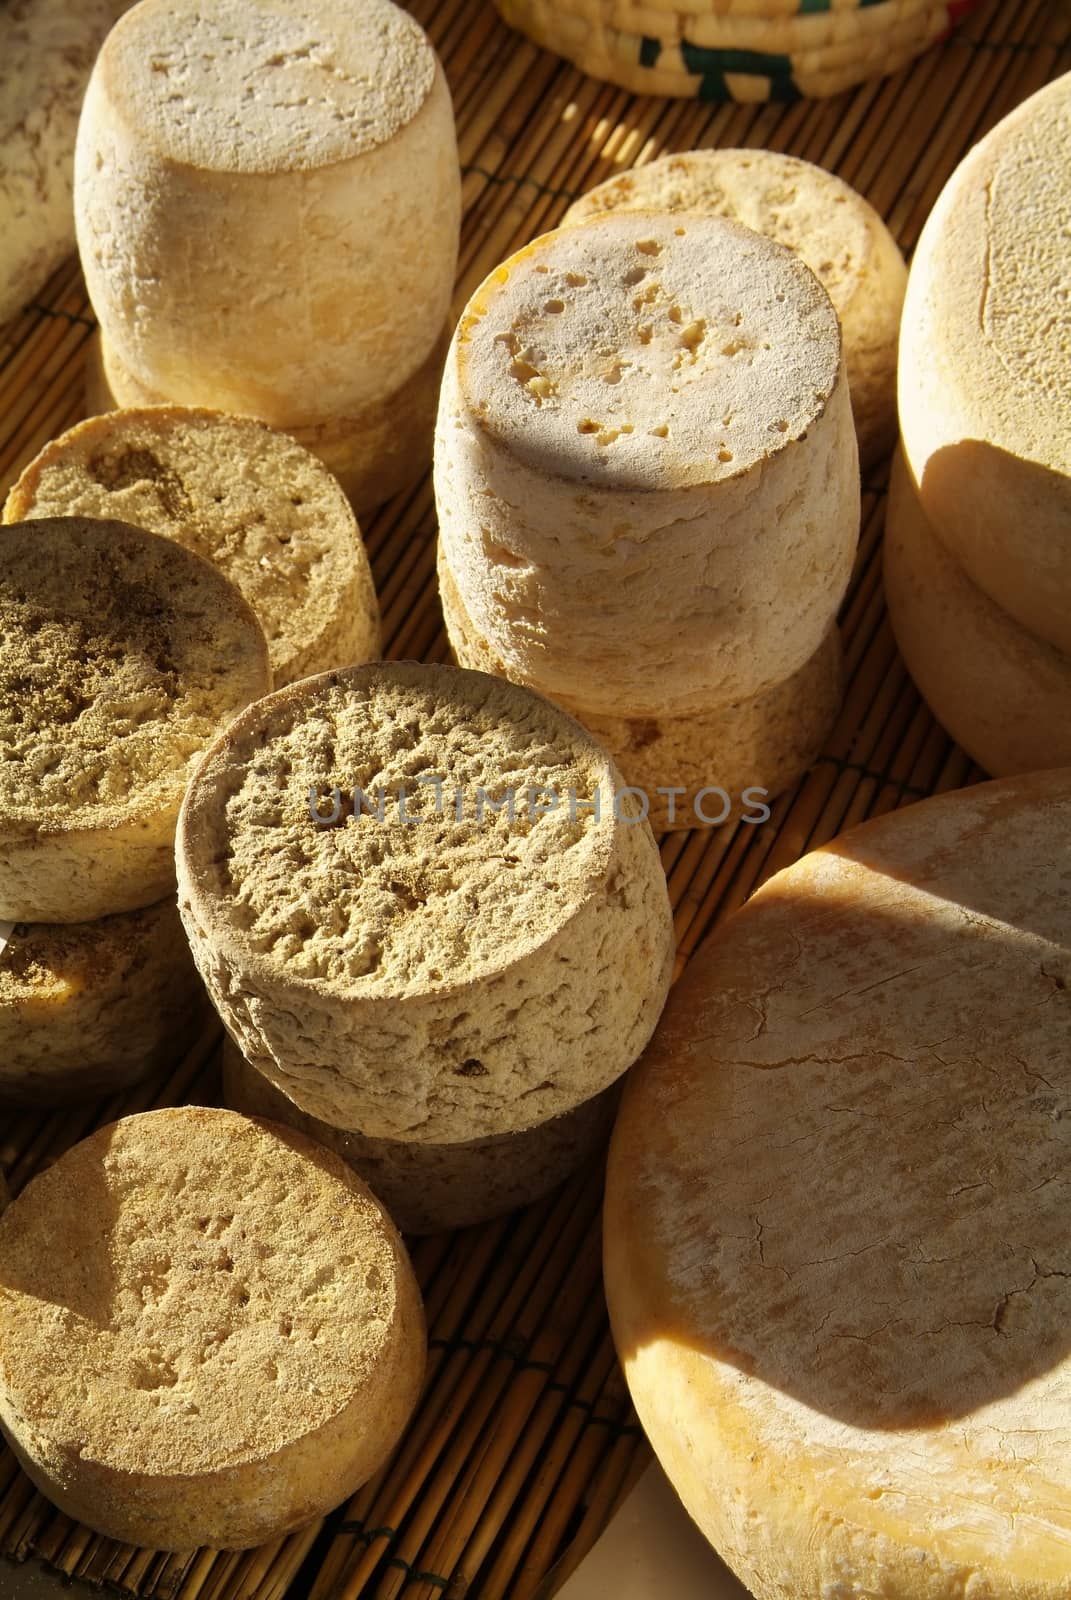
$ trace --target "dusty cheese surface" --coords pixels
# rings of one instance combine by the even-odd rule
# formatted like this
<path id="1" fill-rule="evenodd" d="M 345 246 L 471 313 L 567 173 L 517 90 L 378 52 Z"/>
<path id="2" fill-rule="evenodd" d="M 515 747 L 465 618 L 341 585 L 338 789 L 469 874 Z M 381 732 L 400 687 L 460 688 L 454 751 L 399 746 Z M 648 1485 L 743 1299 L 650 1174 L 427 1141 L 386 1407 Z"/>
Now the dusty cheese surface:
<path id="1" fill-rule="evenodd" d="M 161 1548 L 253 1542 L 311 1517 L 348 1477 L 352 1489 L 389 1449 L 415 1398 L 423 1366 L 424 1338 L 419 1296 L 400 1240 L 379 1204 L 341 1161 L 292 1131 L 216 1109 L 183 1108 L 124 1118 L 76 1146 L 26 1188 L 0 1230 L 0 1419 L 39 1483 L 93 1527 Z"/>
<path id="2" fill-rule="evenodd" d="M 201 765 L 184 804 L 178 843 L 181 912 L 208 989 L 250 1061 L 310 1115 L 375 1136 L 452 1143 L 532 1126 L 579 1105 L 612 1083 L 641 1051 L 664 1000 L 673 946 L 668 896 L 653 836 L 626 798 L 620 818 L 613 810 L 618 776 L 608 755 L 570 718 L 535 695 L 484 674 L 392 662 L 322 675 L 279 692 L 238 719 Z M 310 815 L 310 792 L 335 825 L 322 827 Z"/>
<path id="3" fill-rule="evenodd" d="M 130 125 L 170 161 L 208 171 L 252 174 L 317 168 L 346 160 L 387 142 L 418 113 L 431 90 L 436 56 L 416 21 L 389 0 L 316 0 L 315 6 L 297 9 L 281 0 L 210 0 L 206 3 L 145 0 L 115 30 L 105 58 L 106 75 Z"/>
<path id="4" fill-rule="evenodd" d="M 193 762 L 236 712 L 271 686 L 264 635 L 240 593 L 212 565 L 170 540 L 114 520 L 65 517 L 8 525 L 0 537 L 0 621 L 5 643 L 0 658 L 0 858 L 6 866 L 0 901 L 6 918 L 34 921 L 78 921 L 147 903 L 167 892 L 171 869 L 166 862 L 180 799 Z M 110 893 L 128 904 L 107 904 Z"/>
<path id="5" fill-rule="evenodd" d="M 854 415 L 864 462 L 870 463 L 892 444 L 896 430 L 895 368 L 900 318 L 908 273 L 897 244 L 875 208 L 838 176 L 806 161 L 778 152 L 751 149 L 693 150 L 663 157 L 597 185 L 568 208 L 563 225 L 622 210 L 696 212 L 731 218 L 796 252 L 826 289 L 841 321 Z"/>
<path id="6" fill-rule="evenodd" d="M 66 515 L 119 519 L 175 540 L 218 566 L 245 596 L 265 631 L 277 686 L 331 666 L 369 659 L 379 654 L 379 614 L 371 575 L 356 520 L 338 483 L 320 463 L 292 439 L 253 420 L 180 406 L 117 411 L 79 424 L 52 442 L 28 465 L 9 494 L 2 514 L 6 522 Z"/>
<path id="7" fill-rule="evenodd" d="M 879 1593 L 894 1600 L 960 1595 L 1060 1597 L 1071 1565 L 1071 1378 L 1066 1333 L 1071 1306 L 1071 1261 L 1067 1239 L 1067 1132 L 1071 1082 L 1071 770 L 1001 781 L 925 802 L 852 831 L 772 879 L 706 946 L 675 993 L 654 1044 L 627 1090 L 611 1153 L 605 1238 L 608 1291 L 616 1339 L 644 1425 L 693 1515 L 759 1600 Z"/>
<path id="8" fill-rule="evenodd" d="M 1064 157 L 1071 140 L 1071 79 L 1068 73 L 1023 103 L 970 152 L 946 186 L 919 239 L 905 306 L 900 355 L 900 413 L 907 459 L 934 528 L 980 586 L 1024 626 L 1064 651 L 1071 651 L 1071 443 L 1066 425 L 1071 403 L 1071 172 Z"/>

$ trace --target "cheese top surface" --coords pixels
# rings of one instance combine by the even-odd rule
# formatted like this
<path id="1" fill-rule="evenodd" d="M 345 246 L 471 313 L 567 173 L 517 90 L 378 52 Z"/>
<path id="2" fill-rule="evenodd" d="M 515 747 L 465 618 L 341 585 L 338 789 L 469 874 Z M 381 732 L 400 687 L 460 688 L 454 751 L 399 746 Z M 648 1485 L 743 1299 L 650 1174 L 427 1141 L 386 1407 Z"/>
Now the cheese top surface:
<path id="1" fill-rule="evenodd" d="M 715 483 L 739 475 L 801 439 L 822 414 L 839 378 L 842 340 L 835 310 L 811 271 L 789 250 L 727 219 L 623 211 L 542 236 L 494 271 L 469 302 L 458 329 L 457 362 L 462 398 L 480 427 L 530 469 L 569 480 L 643 491 Z"/>
<path id="2" fill-rule="evenodd" d="M 773 878 L 693 960 L 626 1095 L 611 1154 L 607 1201 L 608 1287 L 618 1343 L 643 1420 L 671 1473 L 706 1475 L 700 1513 L 741 1570 L 766 1531 L 801 1593 L 820 1593 L 836 1573 L 846 1593 L 951 1594 L 978 1568 L 985 1597 L 1010 1594 L 995 1575 L 1014 1573 L 1028 1594 L 1052 1594 L 1071 1568 L 1071 1252 L 1067 1224 L 1071 1186 L 1071 769 L 1007 780 L 931 800 L 853 831 Z M 760 1520 L 746 1529 L 718 1484 L 736 1483 Z M 926 1559 L 951 1587 L 927 1587 Z"/>
<path id="3" fill-rule="evenodd" d="M 418 114 L 430 91 L 437 67 L 433 49 L 416 21 L 389 0 L 319 0 L 302 7 L 275 0 L 142 0 L 112 31 L 97 63 L 111 101 L 137 139 L 177 163 L 216 172 L 253 174 L 316 169 L 347 160 L 387 143 Z"/>
<path id="4" fill-rule="evenodd" d="M 558 932 L 605 885 L 617 827 L 613 812 L 614 769 L 607 754 L 569 717 L 529 691 L 480 673 L 405 662 L 327 673 L 281 690 L 239 718 L 202 764 L 186 796 L 179 844 L 195 891 L 195 914 L 219 939 L 270 966 L 273 978 L 309 980 L 364 997 L 441 990 L 502 970 Z M 321 826 L 310 814 L 310 790 L 319 814 L 336 820 Z M 599 789 L 600 815 L 579 804 L 592 800 Z"/>

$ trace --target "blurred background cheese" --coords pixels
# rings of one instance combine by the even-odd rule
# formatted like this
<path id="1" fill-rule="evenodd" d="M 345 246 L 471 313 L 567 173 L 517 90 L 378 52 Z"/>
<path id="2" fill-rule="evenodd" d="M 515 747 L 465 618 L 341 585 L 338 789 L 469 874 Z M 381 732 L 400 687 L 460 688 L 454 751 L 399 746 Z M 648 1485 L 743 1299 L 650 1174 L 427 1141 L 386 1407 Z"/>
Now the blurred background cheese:
<path id="1" fill-rule="evenodd" d="M 262 0 L 144 0 L 112 30 L 94 68 L 78 129 L 75 202 L 79 247 L 93 307 L 110 350 L 133 381 L 169 401 L 254 415 L 284 429 L 347 426 L 376 407 L 389 414 L 394 398 L 432 359 L 447 319 L 457 253 L 461 186 L 450 97 L 439 61 L 418 23 L 388 0 L 321 0 L 297 9 Z"/>
<path id="2" fill-rule="evenodd" d="M 604 1232 L 606 1283 L 616 1344 L 644 1427 L 688 1511 L 758 1600 L 844 1595 L 924 1600 L 953 1595 L 1064 1600 L 1071 1563 L 1071 1269 L 1067 1130 L 1071 1116 L 1071 769 L 998 781 L 934 798 L 854 829 L 774 877 L 698 951 L 673 993 L 649 1050 L 628 1084 L 611 1147 Z"/>
<path id="3" fill-rule="evenodd" d="M 1071 654 L 1071 293 L 1071 73 L 1051 83 L 1012 112 L 972 150 L 949 181 L 925 224 L 912 264 L 902 326 L 899 389 L 900 418 L 906 458 L 932 528 L 976 584 L 1030 633 Z"/>
<path id="4" fill-rule="evenodd" d="M 379 611 L 367 558 L 352 510 L 334 477 L 293 439 L 255 421 L 192 408 L 168 407 L 116 412 L 79 424 L 48 444 L 24 470 L 3 506 L 4 523 L 64 515 L 119 519 L 173 539 L 214 563 L 236 585 L 255 612 L 267 639 L 274 682 L 277 686 L 329 667 L 376 658 L 380 652 Z"/>
<path id="5" fill-rule="evenodd" d="M 563 226 L 616 210 L 692 211 L 730 217 L 796 251 L 828 291 L 841 323 L 849 385 L 863 468 L 872 466 L 890 451 L 896 437 L 896 356 L 901 312 L 907 280 L 907 268 L 895 239 L 876 210 L 838 175 L 791 155 L 762 149 L 702 149 L 664 156 L 599 184 L 576 201 L 565 214 Z"/>
<path id="6" fill-rule="evenodd" d="M 898 456 L 893 469 L 884 539 L 884 584 L 890 620 L 901 652 L 915 682 L 939 722 L 986 771 L 996 776 L 1071 764 L 1071 657 L 1028 631 L 975 584 L 933 531 L 902 457 Z"/>

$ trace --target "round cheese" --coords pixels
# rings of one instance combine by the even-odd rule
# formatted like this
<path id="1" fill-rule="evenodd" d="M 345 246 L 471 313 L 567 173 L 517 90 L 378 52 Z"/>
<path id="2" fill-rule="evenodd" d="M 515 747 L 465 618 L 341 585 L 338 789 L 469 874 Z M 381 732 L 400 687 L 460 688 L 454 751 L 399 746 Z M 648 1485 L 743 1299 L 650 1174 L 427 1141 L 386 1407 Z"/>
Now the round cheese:
<path id="1" fill-rule="evenodd" d="M 848 581 L 860 523 L 858 463 L 836 313 L 816 278 L 791 251 L 723 218 L 621 212 L 540 237 L 490 275 L 464 312 L 447 362 L 437 429 L 435 486 L 443 548 L 467 612 L 513 678 L 549 695 L 579 698 L 593 711 L 641 716 L 702 710 L 759 694 L 793 674 L 822 644 Z"/>
<path id="2" fill-rule="evenodd" d="M 592 1098 L 620 1077 L 645 1046 L 665 999 L 673 956 L 672 918 L 657 847 L 631 796 L 615 805 L 620 779 L 606 753 L 572 719 L 530 692 L 482 674 L 409 662 L 334 671 L 279 691 L 237 719 L 198 767 L 184 802 L 178 837 L 180 908 L 197 964 L 228 1030 L 253 1064 L 304 1111 L 329 1123 L 380 1138 L 450 1145 L 531 1128 Z"/>
<path id="3" fill-rule="evenodd" d="M 66 516 L 7 525 L 0 536 L 0 807 L 0 921 L 78 923 L 151 904 L 174 890 L 174 828 L 187 778 L 198 757 L 243 706 L 267 692 L 271 684 L 265 636 L 248 604 L 218 569 L 175 542 L 121 522 Z"/>
<path id="4" fill-rule="evenodd" d="M 973 581 L 1028 630 L 1071 654 L 1071 397 L 1071 170 L 1065 155 L 1071 143 L 1071 77 L 1068 73 L 1022 104 L 974 148 L 949 181 L 925 226 L 914 258 L 904 314 L 900 355 L 900 415 L 906 456 L 928 519 Z"/>
<path id="5" fill-rule="evenodd" d="M 895 374 L 900 317 L 908 275 L 901 252 L 884 221 L 867 201 L 834 173 L 792 156 L 768 150 L 720 149 L 668 155 L 602 182 L 575 202 L 564 215 L 563 226 L 619 210 L 687 211 L 729 217 L 795 251 L 827 290 L 841 323 L 852 407 L 863 465 L 872 465 L 891 450 L 897 435 Z"/>
<path id="6" fill-rule="evenodd" d="M 689 1512 L 758 1600 L 821 1596 L 1062 1600 L 1071 1568 L 1071 1251 L 1068 1244 L 1067 1128 L 1071 1125 L 1071 769 L 1000 781 L 929 800 L 855 829 L 772 878 L 698 953 L 675 991 L 645 1061 L 629 1082 L 611 1148 L 605 1218 L 606 1283 L 617 1347 L 643 1424 Z"/>
<path id="7" fill-rule="evenodd" d="M 902 458 L 898 457 L 892 478 L 884 541 L 884 583 L 890 619 L 901 653 L 922 695 L 938 720 L 972 758 L 994 777 L 1071 764 L 1071 657 L 1029 633 L 977 586 L 934 534 Z"/>
<path id="8" fill-rule="evenodd" d="M 440 382 L 451 330 L 448 325 L 422 365 L 385 399 L 370 404 L 352 416 L 305 426 L 286 426 L 283 430 L 333 474 L 360 516 L 372 511 L 387 499 L 412 485 L 429 468 Z M 140 383 L 124 369 L 98 331 L 89 342 L 86 363 L 86 413 L 91 416 L 110 411 L 169 405 L 168 397 Z"/>
<path id="9" fill-rule="evenodd" d="M 314 457 L 286 436 L 252 420 L 179 407 L 119 411 L 77 425 L 47 445 L 26 468 L 10 492 L 3 510 L 4 523 L 64 515 L 118 519 L 179 541 L 219 567 L 245 596 L 265 631 L 275 684 L 280 685 L 335 665 L 368 660 L 380 653 L 379 611 L 368 562 L 355 518 L 339 485 Z"/>
<path id="10" fill-rule="evenodd" d="M 141 910 L 78 924 L 17 924 L 0 950 L 0 1103 L 45 1106 L 103 1096 L 128 1087 L 180 1061 L 211 1014 L 172 897 Z"/>
<path id="11" fill-rule="evenodd" d="M 610 1130 L 618 1098 L 612 1088 L 566 1113 L 530 1129 L 468 1142 L 438 1145 L 409 1141 L 371 1138 L 357 1130 L 336 1127 L 308 1115 L 250 1064 L 228 1037 L 223 1046 L 224 1101 L 231 1109 L 291 1126 L 338 1153 L 366 1181 L 403 1233 L 420 1235 L 472 1226 L 535 1202 L 579 1170 L 597 1160 Z"/>
<path id="12" fill-rule="evenodd" d="M 273 424 L 295 427 L 350 416 L 396 391 L 427 359 L 448 316 L 458 244 L 460 180 L 449 90 L 431 45 L 415 20 L 388 0 L 321 0 L 297 10 L 266 0 L 144 0 L 112 30 L 93 70 L 82 113 L 76 150 L 75 203 L 79 248 L 94 309 L 111 347 L 136 379 L 177 402 L 252 413 Z"/>
<path id="13" fill-rule="evenodd" d="M 654 831 L 715 825 L 742 817 L 761 820 L 765 803 L 794 784 L 813 763 L 832 728 L 841 700 L 843 665 L 839 630 L 833 625 L 818 650 L 791 678 L 753 699 L 683 716 L 617 717 L 589 711 L 575 700 L 557 699 L 612 754 L 626 781 L 642 795 Z M 448 639 L 459 666 L 503 675 L 503 668 L 467 615 L 446 561 L 439 559 L 439 591 Z"/>
<path id="14" fill-rule="evenodd" d="M 34 1485 L 68 1515 L 115 1540 L 154 1549 L 243 1548 L 275 1539 L 333 1509 L 381 1466 L 415 1408 L 424 1369 L 426 1342 L 419 1291 L 400 1238 L 372 1194 L 340 1159 L 294 1132 L 225 1111 L 185 1107 L 124 1118 L 82 1141 L 28 1185 L 0 1220 L 0 1425 Z"/>

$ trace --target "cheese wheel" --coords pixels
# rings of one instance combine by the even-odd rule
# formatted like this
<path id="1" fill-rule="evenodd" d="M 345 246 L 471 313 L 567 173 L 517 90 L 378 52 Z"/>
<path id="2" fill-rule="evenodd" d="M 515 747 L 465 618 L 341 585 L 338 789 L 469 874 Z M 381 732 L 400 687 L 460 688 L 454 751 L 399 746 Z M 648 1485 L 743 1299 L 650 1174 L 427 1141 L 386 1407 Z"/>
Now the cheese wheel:
<path id="1" fill-rule="evenodd" d="M 978 585 L 1025 628 L 1071 654 L 1071 445 L 1067 421 L 1071 406 L 1071 170 L 1065 156 L 1071 142 L 1071 77 L 1068 73 L 1023 103 L 972 150 L 945 187 L 923 230 L 915 253 L 903 319 L 900 358 L 900 417 L 907 460 L 932 527 Z"/>
<path id="2" fill-rule="evenodd" d="M 755 696 L 787 678 L 813 656 L 827 632 L 849 579 L 859 526 L 858 462 L 836 312 L 815 277 L 791 251 L 724 218 L 621 212 L 540 237 L 490 275 L 464 312 L 446 365 L 437 432 L 435 482 L 442 546 L 467 611 L 512 678 L 552 696 L 583 698 L 588 709 L 613 716 L 679 715 Z"/>
<path id="3" fill-rule="evenodd" d="M 835 1595 L 940 1600 L 952 1595 L 1063 1600 L 1071 1567 L 1071 1261 L 1068 1250 L 1067 1126 L 1071 1108 L 1071 769 L 1000 781 L 929 800 L 855 829 L 772 878 L 693 958 L 642 1065 L 629 1081 L 611 1146 L 605 1218 L 606 1283 L 615 1339 L 643 1425 L 688 1511 L 758 1600 Z"/>
<path id="4" fill-rule="evenodd" d="M 121 0 L 82 0 L 74 7 L 66 0 L 8 0 L 3 10 L 4 46 L 0 67 L 0 214 L 5 222 L 0 237 L 0 325 L 10 318 L 39 291 L 76 245 L 72 209 L 73 154 L 80 107 L 96 53 L 119 12 L 126 8 Z"/>
<path id="5" fill-rule="evenodd" d="M 672 917 L 657 847 L 632 798 L 615 805 L 620 779 L 606 753 L 570 718 L 532 693 L 486 675 L 413 663 L 392 663 L 330 672 L 280 691 L 238 717 L 198 767 L 183 805 L 177 845 L 181 911 L 198 967 L 229 1031 L 251 1063 L 309 1115 L 378 1138 L 452 1145 L 530 1128 L 577 1107 L 615 1082 L 644 1048 L 665 999 L 673 956 Z"/>
<path id="6" fill-rule="evenodd" d="M 391 394 L 426 362 L 448 315 L 458 244 L 460 180 L 449 90 L 433 49 L 417 22 L 388 0 L 319 0 L 298 10 L 265 0 L 143 0 L 110 33 L 87 88 L 77 141 L 75 203 L 78 240 L 91 301 L 108 341 L 133 377 L 176 402 L 251 413 L 280 426 L 308 425 L 351 415 Z"/>
<path id="7" fill-rule="evenodd" d="M 384 401 L 373 403 L 354 416 L 308 426 L 282 429 L 331 471 L 360 516 L 373 510 L 387 499 L 412 485 L 431 465 L 433 432 L 441 377 L 452 324 L 447 326 L 424 363 Z M 86 413 L 91 417 L 109 411 L 168 405 L 167 397 L 135 381 L 122 367 L 98 331 L 90 339 L 86 361 Z"/>
<path id="8" fill-rule="evenodd" d="M 306 1114 L 250 1064 L 228 1037 L 223 1046 L 223 1083 L 225 1104 L 237 1111 L 288 1125 L 338 1153 L 366 1181 L 403 1233 L 420 1235 L 472 1226 L 537 1201 L 581 1168 L 597 1160 L 613 1121 L 618 1096 L 612 1088 L 566 1113 L 530 1129 L 469 1142 L 441 1145 L 371 1138 L 356 1130 L 338 1128 Z"/>
<path id="9" fill-rule="evenodd" d="M 1071 657 L 1030 634 L 971 580 L 933 532 L 901 456 L 893 471 L 884 542 L 884 582 L 891 624 L 908 669 L 935 717 L 978 764 L 996 777 L 1071 763 Z"/>
<path id="10" fill-rule="evenodd" d="M 211 1014 L 172 898 L 140 910 L 79 924 L 17 924 L 0 951 L 0 1103 L 45 1106 L 103 1096 L 131 1086 L 179 1061 Z"/>
<path id="11" fill-rule="evenodd" d="M 69 515 L 119 519 L 178 541 L 218 566 L 242 593 L 264 627 L 275 684 L 281 685 L 331 666 L 370 659 L 380 654 L 379 612 L 371 574 L 356 520 L 337 482 L 314 457 L 286 436 L 254 421 L 201 410 L 171 407 L 117 412 L 79 424 L 48 444 L 24 470 L 4 504 L 3 522 Z"/>
<path id="12" fill-rule="evenodd" d="M 743 817 L 762 821 L 765 803 L 795 783 L 813 763 L 832 728 L 841 701 L 843 662 L 839 630 L 833 625 L 815 655 L 788 680 L 752 700 L 678 717 L 628 718 L 588 712 L 581 704 L 559 697 L 558 701 L 612 754 L 625 779 L 644 797 L 651 826 L 657 831 L 718 824 Z M 447 635 L 459 666 L 503 675 L 503 668 L 467 616 L 448 566 L 440 558 L 438 582 Z"/>
<path id="13" fill-rule="evenodd" d="M 0 771 L 0 921 L 78 923 L 151 904 L 174 889 L 173 841 L 178 809 L 189 774 L 199 755 L 243 707 L 268 691 L 271 683 L 266 641 L 254 615 L 235 587 L 212 564 L 172 541 L 117 521 L 64 517 L 6 525 L 0 532 Z"/>
<path id="14" fill-rule="evenodd" d="M 343 1161 L 293 1131 L 212 1108 L 182 1107 L 128 1117 L 91 1135 L 30 1183 L 0 1221 L 0 1425 L 33 1484 L 68 1515 L 111 1538 L 152 1549 L 243 1548 L 277 1538 L 334 1508 L 377 1470 L 397 1440 L 417 1401 L 427 1345 L 419 1291 L 401 1240 L 377 1201 Z"/>
<path id="15" fill-rule="evenodd" d="M 693 211 L 732 218 L 796 251 L 826 289 L 841 322 L 852 407 L 863 465 L 871 466 L 889 452 L 896 440 L 896 360 L 900 319 L 908 272 L 898 245 L 880 215 L 865 199 L 835 174 L 793 156 L 763 149 L 692 150 L 666 156 L 607 180 L 580 197 L 565 214 L 563 226 L 619 210 Z"/>

